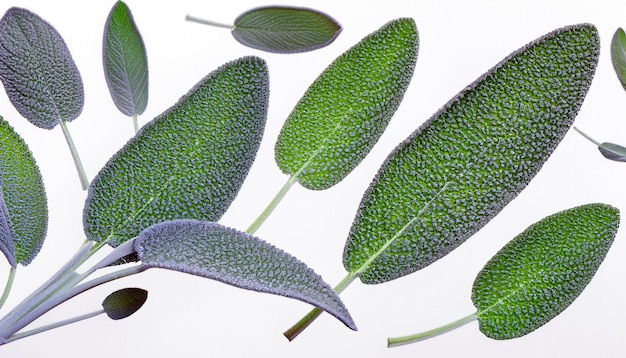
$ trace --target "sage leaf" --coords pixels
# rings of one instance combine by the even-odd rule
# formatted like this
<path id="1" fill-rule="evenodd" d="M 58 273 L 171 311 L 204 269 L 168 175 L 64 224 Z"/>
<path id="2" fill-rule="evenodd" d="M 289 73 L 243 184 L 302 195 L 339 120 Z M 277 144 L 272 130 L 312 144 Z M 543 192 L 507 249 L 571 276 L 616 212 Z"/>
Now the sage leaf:
<path id="1" fill-rule="evenodd" d="M 248 47 L 274 53 L 295 53 L 311 51 L 327 46 L 337 38 L 341 31 L 339 23 L 328 15 L 316 10 L 304 8 L 279 6 L 269 6 L 252 9 L 242 14 L 235 19 L 231 34 L 239 42 Z"/>
<path id="2" fill-rule="evenodd" d="M 178 271 L 219 281 L 240 288 L 292 298 L 314 305 L 330 313 L 354 331 L 356 327 L 349 313 L 334 290 L 303 263 L 285 252 L 251 235 L 213 222 L 190 220 L 177 220 L 157 224 L 141 232 L 135 242 L 135 249 L 142 264 L 148 268 L 160 268 Z"/>
<path id="3" fill-rule="evenodd" d="M 523 336 L 541 327 L 566 309 L 582 292 L 594 276 L 612 244 L 619 226 L 620 216 L 618 209 L 605 204 L 596 204 L 578 206 L 549 216 L 530 226 L 506 245 L 484 266 L 475 279 L 472 290 L 472 300 L 478 311 L 472 315 L 446 326 L 416 335 L 389 339 L 390 346 L 405 344 L 422 340 L 445 332 L 477 319 L 482 333 L 493 339 L 510 339 Z"/>
<path id="4" fill-rule="evenodd" d="M 128 116 L 135 116 L 143 113 L 147 107 L 148 97 L 148 64 L 145 46 L 130 10 L 124 2 L 118 1 L 111 10 L 106 22 L 103 39 L 103 64 L 106 81 L 112 98 L 117 108 L 124 114 Z"/>
<path id="5" fill-rule="evenodd" d="M 624 89 L 626 90 L 626 34 L 622 28 L 618 28 L 614 34 L 611 44 L 611 57 L 613 66 L 617 76 Z"/>
<path id="6" fill-rule="evenodd" d="M 8 10 L 0 21 L 0 77 L 10 100 L 18 112 L 29 121 L 38 127 L 51 130 L 62 121 L 72 121 L 81 113 L 84 101 L 83 85 L 80 74 L 62 37 L 52 26 L 37 15 L 25 9 L 13 7 Z"/>
<path id="7" fill-rule="evenodd" d="M 278 166 L 285 173 L 297 178 L 298 182 L 306 188 L 318 190 L 329 188 L 340 181 L 358 165 L 377 141 L 401 102 L 412 76 L 418 52 L 418 35 L 414 20 L 404 18 L 391 21 L 362 40 L 339 57 L 321 73 L 296 105 L 280 132 L 275 148 L 275 158 Z"/>
<path id="8" fill-rule="evenodd" d="M 616 144 L 608 142 L 603 142 L 598 146 L 599 152 L 606 158 L 615 161 L 622 162 L 626 162 L 626 147 Z"/>
<path id="9" fill-rule="evenodd" d="M 106 297 L 102 304 L 104 310 L 108 317 L 114 320 L 122 319 L 130 316 L 140 309 L 146 301 L 148 296 L 148 291 L 138 288 L 124 288 L 126 289 L 117 290 Z"/>
<path id="10" fill-rule="evenodd" d="M 462 91 L 396 148 L 388 157 L 364 195 L 352 226 L 344 251 L 343 264 L 350 274 L 359 277 L 363 283 L 373 284 L 392 280 L 425 267 L 452 251 L 487 223 L 529 183 L 569 129 L 585 97 L 596 68 L 599 52 L 599 40 L 596 28 L 588 23 L 556 30 L 523 47 L 505 59 Z"/>
<path id="11" fill-rule="evenodd" d="M 105 164 L 90 186 L 84 210 L 83 221 L 85 233 L 90 240 L 98 241 L 107 240 L 111 245 L 116 246 L 136 236 L 144 229 L 158 222 L 176 219 L 194 219 L 216 221 L 221 217 L 237 194 L 255 157 L 263 134 L 267 112 L 269 84 L 267 66 L 261 58 L 245 57 L 224 65 L 204 78 L 174 106 L 148 124 Z"/>
<path id="12" fill-rule="evenodd" d="M 48 218 L 47 199 L 40 171 L 26 143 L 5 120 L 0 117 L 0 249 L 7 258 L 11 266 L 15 267 L 18 263 L 26 266 L 36 257 L 44 241 L 47 231 L 47 222 Z"/>

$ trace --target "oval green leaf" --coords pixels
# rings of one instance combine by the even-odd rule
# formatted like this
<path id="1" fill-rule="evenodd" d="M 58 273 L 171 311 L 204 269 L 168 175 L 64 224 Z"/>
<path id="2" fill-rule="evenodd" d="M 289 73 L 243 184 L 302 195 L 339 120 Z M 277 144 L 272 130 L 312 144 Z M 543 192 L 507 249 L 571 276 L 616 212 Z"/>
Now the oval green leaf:
<path id="1" fill-rule="evenodd" d="M 40 128 L 52 129 L 62 121 L 70 121 L 76 118 L 82 111 L 84 100 L 83 86 L 80 74 L 62 37 L 52 26 L 37 15 L 27 10 L 13 7 L 7 11 L 0 21 L 0 77 L 10 100 L 18 112 L 29 121 Z"/>
<path id="2" fill-rule="evenodd" d="M 123 1 L 118 1 L 110 12 L 105 25 L 103 40 L 103 64 L 106 81 L 113 100 L 117 108 L 125 115 L 132 116 L 141 114 L 146 110 L 148 99 L 148 65 L 146 51 L 144 44 L 131 12 L 127 5 Z"/>
<path id="3" fill-rule="evenodd" d="M 626 162 L 626 147 L 616 144 L 608 142 L 604 142 L 599 145 L 598 149 L 605 158 L 615 161 L 622 162 Z"/>
<path id="4" fill-rule="evenodd" d="M 617 76 L 624 89 L 626 90 L 626 34 L 622 28 L 618 28 L 614 34 L 611 44 L 611 57 L 613 66 Z"/>
<path id="5" fill-rule="evenodd" d="M 158 222 L 176 219 L 194 219 L 216 221 L 221 217 L 237 194 L 253 162 L 263 134 L 267 112 L 269 87 L 267 66 L 261 58 L 247 57 L 229 63 L 208 75 L 174 106 L 148 124 L 116 154 L 109 161 L 98 174 L 90 186 L 85 206 L 83 220 L 85 233 L 90 240 L 98 241 L 105 240 L 116 246 L 136 236 L 144 229 Z"/>
<path id="6" fill-rule="evenodd" d="M 0 228 L 0 248 L 14 268 L 19 263 L 26 266 L 33 260 L 40 250 L 46 236 L 48 216 L 47 201 L 42 179 L 39 169 L 27 145 L 6 121 L 0 117 Z"/>
<path id="7" fill-rule="evenodd" d="M 295 7 L 271 6 L 252 9 L 242 14 L 236 18 L 232 31 L 233 37 L 242 44 L 252 48 L 274 53 L 296 53 L 310 51 L 324 47 L 333 42 L 341 32 L 341 26 L 332 18 L 326 14 L 315 10 Z"/>
<path id="8" fill-rule="evenodd" d="M 564 211 L 548 217 L 531 226 L 510 242 L 491 259 L 479 273 L 473 285 L 472 300 L 479 311 L 477 315 L 481 332 L 494 339 L 508 339 L 522 336 L 531 332 L 543 325 L 563 311 L 577 298 L 593 277 L 606 255 L 615 237 L 620 222 L 619 209 L 603 204 L 589 204 Z"/>
<path id="9" fill-rule="evenodd" d="M 148 296 L 148 291 L 138 288 L 126 288 L 124 289 L 118 290 L 112 293 L 105 298 L 102 304 L 104 310 L 108 317 L 114 320 L 124 319 L 130 316 L 140 309 L 146 301 Z"/>
<path id="10" fill-rule="evenodd" d="M 142 264 L 148 268 L 162 268 L 191 274 L 219 281 L 240 288 L 292 298 L 314 305 L 332 314 L 350 328 L 356 330 L 353 320 L 335 291 L 314 272 L 303 263 L 285 252 L 249 234 L 211 222 L 191 220 L 177 220 L 157 224 L 143 231 L 135 240 L 135 249 Z"/>
<path id="11" fill-rule="evenodd" d="M 461 92 L 393 151 L 380 169 L 362 200 L 345 247 L 343 263 L 348 272 L 371 284 L 389 281 L 425 267 L 452 251 L 487 223 L 529 183 L 569 129 L 585 97 L 595 71 L 599 53 L 599 38 L 594 25 L 583 24 L 559 29 L 535 41 L 515 52 Z"/>
<path id="12" fill-rule="evenodd" d="M 318 190 L 329 188 L 340 181 L 360 163 L 380 137 L 401 102 L 413 74 L 418 50 L 418 34 L 414 21 L 410 19 L 398 19 L 388 23 L 337 58 L 312 84 L 290 114 L 278 137 L 275 149 L 276 162 L 282 171 L 297 178 L 298 182 L 306 188 Z"/>

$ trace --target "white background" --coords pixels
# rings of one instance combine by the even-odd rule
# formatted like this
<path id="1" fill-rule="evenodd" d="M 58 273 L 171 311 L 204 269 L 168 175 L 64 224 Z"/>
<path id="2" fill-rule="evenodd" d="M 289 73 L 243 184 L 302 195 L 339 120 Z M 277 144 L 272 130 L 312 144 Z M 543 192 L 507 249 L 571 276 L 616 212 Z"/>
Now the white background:
<path id="1" fill-rule="evenodd" d="M 626 165 L 605 160 L 590 142 L 571 130 L 528 188 L 483 229 L 449 256 L 416 273 L 382 285 L 366 286 L 357 281 L 341 295 L 360 329 L 353 333 L 330 315 L 322 316 L 294 342 L 288 343 L 281 333 L 310 309 L 306 304 L 276 296 L 241 290 L 216 282 L 172 272 L 154 270 L 101 287 L 68 302 L 40 320 L 37 325 L 99 309 L 101 300 L 115 289 L 133 285 L 150 290 L 148 302 L 138 313 L 123 321 L 112 321 L 103 316 L 0 347 L 0 357 L 109 357 L 117 355 L 144 357 L 190 356 L 215 357 L 449 357 L 453 356 L 510 357 L 621 357 L 626 350 L 626 247 L 624 230 L 620 231 L 610 252 L 589 286 L 566 311 L 538 330 L 522 338 L 500 342 L 482 336 L 475 322 L 432 340 L 393 349 L 386 348 L 386 338 L 430 329 L 474 312 L 469 293 L 475 275 L 492 255 L 528 225 L 554 212 L 590 202 L 605 202 L 626 210 Z M 267 127 L 259 155 L 241 192 L 221 222 L 245 230 L 288 178 L 273 163 L 273 146 L 282 123 L 306 88 L 335 57 L 392 18 L 414 17 L 420 33 L 420 48 L 415 74 L 404 101 L 386 131 L 369 156 L 344 181 L 327 191 L 313 192 L 296 185 L 256 235 L 303 260 L 333 286 L 346 275 L 340 260 L 344 243 L 360 198 L 387 153 L 455 94 L 511 52 L 549 31 L 567 25 L 590 21 L 599 28 L 603 48 L 594 82 L 575 124 L 599 140 L 626 144 L 626 94 L 613 73 L 609 50 L 610 40 L 618 26 L 626 26 L 626 2 L 622 1 L 381 1 L 285 1 L 281 4 L 313 7 L 328 13 L 343 25 L 343 32 L 331 46 L 311 53 L 292 55 L 269 54 L 243 47 L 225 30 L 183 21 L 186 13 L 228 23 L 248 8 L 272 4 L 262 1 L 127 1 L 147 45 L 150 71 L 150 97 L 147 111 L 139 118 L 142 125 L 171 106 L 200 79 L 224 63 L 248 54 L 264 57 L 270 69 L 271 93 Z M 26 7 L 51 23 L 65 39 L 84 79 L 86 100 L 83 114 L 69 126 L 90 178 L 132 135 L 132 121 L 118 112 L 108 94 L 101 65 L 102 30 L 107 15 L 115 1 L 1 1 L 0 14 L 12 6 Z M 48 237 L 40 255 L 29 267 L 19 267 L 14 288 L 5 311 L 34 289 L 72 254 L 84 240 L 81 216 L 85 195 L 80 186 L 60 128 L 50 131 L 37 128 L 18 115 L 4 94 L 0 92 L 0 113 L 29 144 L 43 175 L 49 200 L 50 218 Z M 9 265 L 0 264 L 0 277 L 3 283 Z"/>

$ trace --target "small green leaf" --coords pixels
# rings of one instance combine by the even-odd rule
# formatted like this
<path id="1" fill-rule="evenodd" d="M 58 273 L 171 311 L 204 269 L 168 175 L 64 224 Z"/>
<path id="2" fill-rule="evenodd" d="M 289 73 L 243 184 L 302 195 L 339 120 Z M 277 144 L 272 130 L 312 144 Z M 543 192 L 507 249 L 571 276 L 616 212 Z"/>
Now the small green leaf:
<path id="1" fill-rule="evenodd" d="M 10 100 L 20 114 L 36 126 L 46 129 L 52 129 L 62 121 L 70 121 L 76 118 L 82 111 L 84 99 L 82 79 L 67 47 L 59 33 L 49 24 L 35 14 L 27 10 L 13 7 L 7 11 L 0 21 L 0 77 Z"/>
<path id="2" fill-rule="evenodd" d="M 399 19 L 390 22 L 358 43 L 335 60 L 312 84 L 290 114 L 278 137 L 275 149 L 276 162 L 284 173 L 297 177 L 298 182 L 306 188 L 318 190 L 328 188 L 339 182 L 357 166 L 377 141 L 401 102 L 412 76 L 416 61 L 418 48 L 418 34 L 414 21 L 410 19 Z"/>
<path id="3" fill-rule="evenodd" d="M 614 34 L 611 44 L 611 57 L 613 66 L 619 80 L 625 90 L 626 90 L 626 34 L 622 28 L 618 28 Z"/>
<path id="4" fill-rule="evenodd" d="M 335 291 L 315 273 L 303 263 L 281 250 L 251 235 L 211 222 L 191 220 L 178 220 L 157 224 L 141 232 L 135 242 L 135 249 L 143 265 L 149 268 L 163 268 L 195 275 L 223 282 L 240 288 L 292 298 L 314 305 L 332 314 L 353 330 L 357 330 L 353 320 Z"/>
<path id="5" fill-rule="evenodd" d="M 39 252 L 46 236 L 48 215 L 47 200 L 41 175 L 38 167 L 27 145 L 8 123 L 0 117 L 0 249 L 7 257 L 10 263 L 14 268 L 18 262 L 25 266 L 29 264 Z"/>
<path id="6" fill-rule="evenodd" d="M 617 144 L 606 142 L 599 144 L 598 148 L 602 155 L 606 158 L 615 161 L 626 162 L 626 147 Z"/>
<path id="7" fill-rule="evenodd" d="M 599 52 L 599 40 L 596 28 L 592 25 L 582 24 L 557 30 L 518 50 L 461 92 L 392 152 L 365 193 L 346 243 L 343 263 L 348 272 L 359 277 L 362 282 L 372 284 L 389 281 L 425 267 L 452 251 L 487 223 L 527 185 L 548 158 L 570 127 L 585 97 L 596 68 Z"/>
<path id="8" fill-rule="evenodd" d="M 232 31 L 233 37 L 242 44 L 249 47 L 273 53 L 295 53 L 315 50 L 326 46 L 334 41 L 341 31 L 341 26 L 329 16 L 316 10 L 293 7 L 270 6 L 253 9 L 242 14 L 236 18 Z"/>
<path id="9" fill-rule="evenodd" d="M 489 337 L 497 339 L 507 339 L 522 336 L 540 327 L 559 314 L 575 300 L 591 280 L 607 253 L 615 237 L 619 224 L 619 210 L 604 204 L 591 204 L 567 210 L 550 216 L 531 226 L 509 243 L 490 260 L 478 275 L 473 285 L 472 300 L 479 311 L 477 315 L 480 325 L 480 330 Z"/>
<path id="10" fill-rule="evenodd" d="M 267 66 L 261 58 L 247 57 L 229 63 L 208 75 L 174 106 L 147 125 L 116 154 L 108 162 L 92 182 L 85 205 L 83 221 L 86 235 L 91 240 L 98 241 L 105 240 L 116 246 L 136 236 L 144 229 L 158 222 L 176 219 L 195 219 L 216 221 L 221 217 L 237 194 L 256 155 L 263 133 L 267 112 L 269 84 Z"/>
<path id="11" fill-rule="evenodd" d="M 148 66 L 145 46 L 133 18 L 131 11 L 124 2 L 118 1 L 114 6 L 109 14 L 105 27 L 103 39 L 103 63 L 106 81 L 113 100 L 118 109 L 127 116 L 135 116 L 143 113 L 146 108 L 148 100 Z"/>
<path id="12" fill-rule="evenodd" d="M 138 288 L 126 288 L 114 292 L 105 298 L 102 304 L 104 310 L 108 317 L 114 320 L 122 319 L 130 316 L 140 309 L 146 301 L 148 296 L 148 291 Z"/>

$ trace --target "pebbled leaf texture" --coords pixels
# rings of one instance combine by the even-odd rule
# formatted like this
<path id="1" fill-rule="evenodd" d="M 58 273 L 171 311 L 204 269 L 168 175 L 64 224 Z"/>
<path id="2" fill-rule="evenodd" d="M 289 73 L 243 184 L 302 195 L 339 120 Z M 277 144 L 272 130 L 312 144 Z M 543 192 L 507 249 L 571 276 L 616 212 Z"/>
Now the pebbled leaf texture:
<path id="1" fill-rule="evenodd" d="M 174 106 L 148 124 L 117 153 L 107 163 L 93 181 L 89 189 L 83 216 L 84 229 L 88 239 L 96 241 L 106 240 L 115 247 L 136 236 L 144 229 L 158 222 L 177 219 L 192 219 L 216 221 L 221 217 L 237 194 L 255 157 L 263 134 L 267 112 L 269 84 L 267 66 L 261 58 L 247 57 L 226 64 L 207 76 Z"/>
<path id="2" fill-rule="evenodd" d="M 614 34 L 612 39 L 611 46 L 611 56 L 613 67 L 620 82 L 623 88 L 626 90 L 626 34 L 622 28 L 618 28 Z"/>
<path id="3" fill-rule="evenodd" d="M 243 45 L 268 52 L 277 53 L 297 53 L 315 50 L 327 46 L 337 38 L 341 31 L 341 27 L 338 22 L 326 14 L 319 11 L 305 8 L 278 6 L 268 6 L 252 9 L 242 14 L 236 18 L 232 31 L 233 37 Z"/>
<path id="4" fill-rule="evenodd" d="M 106 22 L 103 39 L 103 64 L 106 81 L 112 98 L 117 108 L 125 115 L 132 116 L 141 114 L 146 110 L 148 99 L 148 64 L 145 46 L 130 10 L 124 2 L 118 1 L 111 10 Z"/>
<path id="5" fill-rule="evenodd" d="M 332 314 L 350 328 L 356 331 L 356 327 L 349 313 L 334 290 L 306 265 L 283 251 L 249 234 L 211 222 L 191 220 L 177 220 L 157 224 L 143 231 L 135 241 L 135 249 L 143 265 L 149 268 L 162 268 L 187 273 L 219 281 L 240 288 L 292 298 L 314 305 Z"/>
<path id="6" fill-rule="evenodd" d="M 529 183 L 569 129 L 584 99 L 594 74 L 599 54 L 599 38 L 594 25 L 583 24 L 563 28 L 550 33 L 515 52 L 462 91 L 396 148 L 382 165 L 362 200 L 345 246 L 343 264 L 349 272 L 358 274 L 363 282 L 372 284 L 392 280 L 425 267 L 452 251 L 487 223 Z"/>
<path id="7" fill-rule="evenodd" d="M 112 293 L 105 298 L 102 304 L 104 310 L 108 317 L 114 320 L 118 320 L 126 318 L 130 316 L 140 309 L 146 301 L 148 296 L 148 291 L 138 288 L 123 288 L 125 289 L 118 290 Z"/>
<path id="8" fill-rule="evenodd" d="M 477 315 L 480 329 L 486 336 L 496 339 L 507 339 L 519 337 L 534 331 L 555 317 L 569 306 L 580 294 L 590 281 L 607 254 L 618 229 L 620 218 L 618 209 L 604 204 L 589 204 L 564 211 L 548 217 L 532 225 L 510 242 L 491 259 L 479 273 L 473 285 L 472 300 L 479 311 Z"/>
<path id="9" fill-rule="evenodd" d="M 360 163 L 380 137 L 403 98 L 412 76 L 418 52 L 418 35 L 414 20 L 406 18 L 391 21 L 361 41 L 336 59 L 311 85 L 290 114 L 279 135 L 275 148 L 275 158 L 280 169 L 285 173 L 297 177 L 300 184 L 307 188 L 317 190 L 327 189 L 340 181 Z"/>
<path id="10" fill-rule="evenodd" d="M 11 266 L 15 267 L 18 263 L 26 266 L 36 257 L 46 237 L 48 216 L 47 199 L 40 171 L 27 145 L 23 140 L 5 120 L 0 117 L 0 236 L 0 250 L 5 254 Z"/>
<path id="11" fill-rule="evenodd" d="M 8 10 L 0 21 L 0 77 L 10 100 L 18 112 L 29 121 L 40 128 L 51 129 L 62 121 L 71 121 L 80 115 L 83 107 L 84 97 L 82 80 L 80 74 L 62 37 L 52 26 L 37 15 L 25 9 L 13 7 Z"/>

